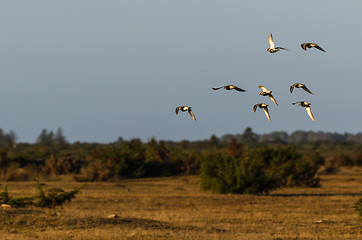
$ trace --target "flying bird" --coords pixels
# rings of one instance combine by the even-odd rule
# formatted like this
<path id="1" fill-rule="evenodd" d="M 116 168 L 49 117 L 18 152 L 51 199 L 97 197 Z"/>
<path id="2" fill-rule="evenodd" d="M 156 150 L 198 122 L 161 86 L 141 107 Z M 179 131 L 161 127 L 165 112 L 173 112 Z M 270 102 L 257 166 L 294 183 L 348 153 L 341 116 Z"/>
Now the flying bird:
<path id="1" fill-rule="evenodd" d="M 300 101 L 298 102 L 292 103 L 293 105 L 298 104 L 300 106 L 305 107 L 308 114 L 311 119 L 315 122 L 315 119 L 313 115 L 310 107 L 311 103 L 309 103 L 304 101 Z"/>
<path id="2" fill-rule="evenodd" d="M 274 45 L 272 34 L 271 33 L 268 39 L 268 43 L 269 41 L 270 48 L 267 49 L 268 52 L 273 53 L 277 52 L 281 49 L 284 50 L 288 50 L 288 49 L 281 47 L 275 47 L 275 43 Z"/>
<path id="3" fill-rule="evenodd" d="M 243 92 L 247 91 L 245 90 L 233 85 L 228 85 L 224 86 L 216 88 L 211 88 L 214 90 L 218 90 L 222 88 L 228 90 L 234 90 L 232 89 L 239 91 L 239 92 Z"/>
<path id="4" fill-rule="evenodd" d="M 307 92 L 313 95 L 313 93 L 306 87 L 307 86 L 301 83 L 297 83 L 293 84 L 290 88 L 290 91 L 292 94 L 294 87 L 297 88 L 301 88 L 305 90 Z"/>
<path id="5" fill-rule="evenodd" d="M 262 89 L 262 92 L 258 93 L 260 94 L 258 95 L 267 96 L 278 106 L 278 104 L 272 94 L 272 91 L 267 90 L 264 86 L 261 85 L 258 87 Z"/>
<path id="6" fill-rule="evenodd" d="M 253 108 L 254 112 L 256 112 L 256 110 L 258 107 L 264 110 L 264 112 L 269 121 L 271 122 L 270 113 L 269 115 L 268 106 L 270 105 L 263 103 L 258 103 L 260 104 L 255 104 Z"/>
<path id="7" fill-rule="evenodd" d="M 306 52 L 307 48 L 314 48 L 312 47 L 316 48 L 321 51 L 326 52 L 325 50 L 321 48 L 318 44 L 314 43 L 302 43 L 301 46 Z"/>
<path id="8" fill-rule="evenodd" d="M 191 117 L 196 121 L 196 119 L 191 109 L 191 107 L 185 106 L 180 106 L 175 109 L 176 115 L 177 115 L 180 110 L 183 112 L 188 111 Z"/>

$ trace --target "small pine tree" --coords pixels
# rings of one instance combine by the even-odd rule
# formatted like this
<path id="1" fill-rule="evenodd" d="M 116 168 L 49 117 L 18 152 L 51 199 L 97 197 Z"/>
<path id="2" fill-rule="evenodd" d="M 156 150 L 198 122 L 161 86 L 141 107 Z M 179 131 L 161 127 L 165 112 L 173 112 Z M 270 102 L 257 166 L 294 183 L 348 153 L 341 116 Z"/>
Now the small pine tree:
<path id="1" fill-rule="evenodd" d="M 38 180 L 36 186 L 38 193 L 34 196 L 30 197 L 14 198 L 9 196 L 6 184 L 4 187 L 4 191 L 0 193 L 0 204 L 8 204 L 14 207 L 23 207 L 31 205 L 39 207 L 45 207 L 50 208 L 54 210 L 55 207 L 63 205 L 65 202 L 69 202 L 76 197 L 74 196 L 82 191 L 79 191 L 85 186 L 83 185 L 68 192 L 63 192 L 59 193 L 52 191 L 47 194 L 43 191 L 42 186 Z"/>
<path id="2" fill-rule="evenodd" d="M 82 191 L 79 191 L 85 186 L 83 185 L 78 188 L 74 188 L 74 189 L 68 192 L 57 193 L 55 192 L 51 192 L 46 195 L 43 190 L 41 185 L 39 181 L 37 181 L 36 186 L 38 192 L 39 193 L 34 196 L 35 199 L 34 206 L 41 207 L 45 207 L 50 208 L 54 210 L 56 208 L 55 207 L 63 205 L 65 202 L 69 202 L 76 197 L 74 196 Z"/>

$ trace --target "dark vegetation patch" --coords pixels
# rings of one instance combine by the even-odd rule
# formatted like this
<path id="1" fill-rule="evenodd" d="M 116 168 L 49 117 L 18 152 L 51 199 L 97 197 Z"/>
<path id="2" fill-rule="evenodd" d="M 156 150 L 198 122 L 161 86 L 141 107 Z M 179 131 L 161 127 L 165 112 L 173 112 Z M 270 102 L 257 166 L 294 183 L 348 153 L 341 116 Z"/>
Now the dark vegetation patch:
<path id="1" fill-rule="evenodd" d="M 226 193 L 267 194 L 272 190 L 285 186 L 292 187 L 296 186 L 319 187 L 319 181 L 318 170 L 324 162 L 324 158 L 316 153 L 306 155 L 302 155 L 295 146 L 284 146 L 276 148 L 270 147 L 244 148 L 244 146 L 233 139 L 225 151 L 218 151 L 210 154 L 206 160 L 202 162 L 201 169 L 201 187 L 206 190 L 210 190 L 217 193 Z"/>
<path id="2" fill-rule="evenodd" d="M 34 196 L 24 197 L 13 197 L 9 195 L 8 190 L 6 184 L 4 187 L 4 191 L 0 192 L 0 204 L 10 205 L 12 207 L 21 207 L 32 206 L 50 208 L 54 210 L 57 206 L 62 206 L 65 202 L 69 202 L 75 198 L 76 194 L 80 193 L 80 191 L 84 185 L 67 192 L 61 189 L 55 188 L 49 190 L 46 194 L 43 189 L 43 185 L 37 180 L 36 185 L 37 192 Z"/>
<path id="3" fill-rule="evenodd" d="M 356 134 L 346 134 L 297 131 L 291 134 L 284 132 L 276 132 L 260 135 L 247 128 L 242 134 L 226 135 L 219 138 L 214 135 L 208 139 L 197 141 L 158 141 L 154 137 L 145 142 L 137 138 L 125 140 L 120 137 L 117 141 L 108 144 L 72 142 L 67 142 L 60 128 L 55 133 L 43 130 L 34 144 L 22 143 L 16 143 L 16 137 L 14 132 L 6 134 L 0 128 L 0 180 L 7 181 L 32 181 L 36 178 L 51 180 L 61 176 L 68 176 L 72 179 L 83 182 L 94 181 L 117 181 L 121 179 L 199 174 L 203 162 L 208 161 L 212 158 L 224 158 L 223 154 L 230 151 L 234 142 L 242 145 L 244 150 L 248 154 L 252 154 L 253 150 L 260 151 L 261 147 L 272 149 L 282 149 L 282 147 L 296 147 L 301 158 L 309 162 L 316 154 L 324 159 L 318 173 L 327 174 L 335 174 L 340 166 L 362 166 L 362 133 Z M 273 177 L 268 184 L 273 185 Z M 270 161 L 264 157 L 262 161 Z M 297 178 L 291 180 L 297 182 Z M 243 163 L 248 165 L 244 159 Z"/>

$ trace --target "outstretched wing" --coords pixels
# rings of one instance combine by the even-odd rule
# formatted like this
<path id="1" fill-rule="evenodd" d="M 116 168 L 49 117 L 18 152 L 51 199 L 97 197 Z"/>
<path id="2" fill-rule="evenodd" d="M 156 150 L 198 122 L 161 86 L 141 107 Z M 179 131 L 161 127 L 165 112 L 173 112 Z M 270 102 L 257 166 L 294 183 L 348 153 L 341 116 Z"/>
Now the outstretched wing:
<path id="1" fill-rule="evenodd" d="M 246 90 L 240 88 L 235 86 L 234 89 L 240 92 L 245 92 Z"/>
<path id="2" fill-rule="evenodd" d="M 292 93 L 294 88 L 298 83 L 293 84 L 290 88 L 290 93 Z"/>
<path id="3" fill-rule="evenodd" d="M 224 87 L 219 87 L 217 88 L 211 88 L 214 90 L 218 90 Z"/>
<path id="4" fill-rule="evenodd" d="M 301 87 L 307 92 L 313 95 L 313 93 L 304 85 Z"/>
<path id="5" fill-rule="evenodd" d="M 302 43 L 301 46 L 303 50 L 304 48 L 305 52 L 307 48 L 306 47 L 307 44 L 306 43 Z"/>
<path id="6" fill-rule="evenodd" d="M 177 107 L 175 110 L 176 114 L 177 115 L 181 107 Z"/>
<path id="7" fill-rule="evenodd" d="M 263 92 L 269 91 L 263 86 L 261 85 L 260 84 L 259 88 L 262 89 Z"/>
<path id="8" fill-rule="evenodd" d="M 282 47 L 276 47 L 276 49 L 288 50 L 290 50 Z"/>
<path id="9" fill-rule="evenodd" d="M 274 44 L 272 35 L 271 33 L 268 39 L 269 44 L 271 49 L 274 49 L 275 48 L 275 44 Z"/>
<path id="10" fill-rule="evenodd" d="M 257 107 L 261 104 L 255 104 L 253 107 L 254 112 L 256 112 Z"/>
<path id="11" fill-rule="evenodd" d="M 188 111 L 191 117 L 196 121 L 196 119 L 190 107 L 188 110 Z"/>
<path id="12" fill-rule="evenodd" d="M 272 94 L 269 94 L 270 99 L 278 106 L 278 104 L 274 98 Z"/>
<path id="13" fill-rule="evenodd" d="M 314 47 L 324 52 L 327 52 L 319 46 L 320 45 L 315 44 L 315 46 Z"/>
<path id="14" fill-rule="evenodd" d="M 266 108 L 265 106 L 264 111 L 266 116 L 271 123 L 271 121 L 270 114 L 269 114 L 267 106 Z"/>
<path id="15" fill-rule="evenodd" d="M 308 106 L 307 105 L 306 110 L 310 118 L 315 122 L 315 119 L 313 115 L 310 107 Z"/>

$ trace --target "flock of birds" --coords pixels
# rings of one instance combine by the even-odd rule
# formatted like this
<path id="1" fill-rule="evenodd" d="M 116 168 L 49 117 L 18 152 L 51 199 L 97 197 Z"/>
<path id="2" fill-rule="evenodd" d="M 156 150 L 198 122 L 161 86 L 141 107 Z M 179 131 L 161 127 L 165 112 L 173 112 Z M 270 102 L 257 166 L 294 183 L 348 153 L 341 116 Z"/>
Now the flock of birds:
<path id="1" fill-rule="evenodd" d="M 297 104 L 300 106 L 305 108 L 307 113 L 311 119 L 315 122 L 315 119 L 311 110 L 311 103 L 304 101 L 300 101 L 292 103 L 293 105 Z M 270 53 L 274 53 L 282 50 L 289 50 L 282 47 L 275 47 L 272 34 L 270 34 L 268 40 L 270 47 L 266 50 Z M 261 85 L 258 87 L 262 90 L 258 95 L 269 97 L 278 107 L 278 104 L 273 95 L 271 91 Z M 267 118 L 271 123 L 271 120 L 268 108 L 269 105 L 265 103 L 258 103 L 253 106 L 254 113 L 258 108 L 263 109 Z M 180 106 L 175 109 L 176 116 L 180 111 L 185 112 L 187 111 L 196 122 L 196 118 L 190 106 Z M 246 90 L 233 85 L 228 85 L 219 87 L 211 89 L 215 90 L 223 89 L 228 90 L 235 90 L 241 92 L 246 92 Z M 301 46 L 305 51 L 309 48 L 315 48 L 321 51 L 325 52 L 325 50 L 315 43 L 302 43 Z M 314 95 L 304 84 L 300 83 L 294 83 L 290 88 L 290 93 L 293 93 L 294 88 L 301 88 L 308 93 Z"/>

